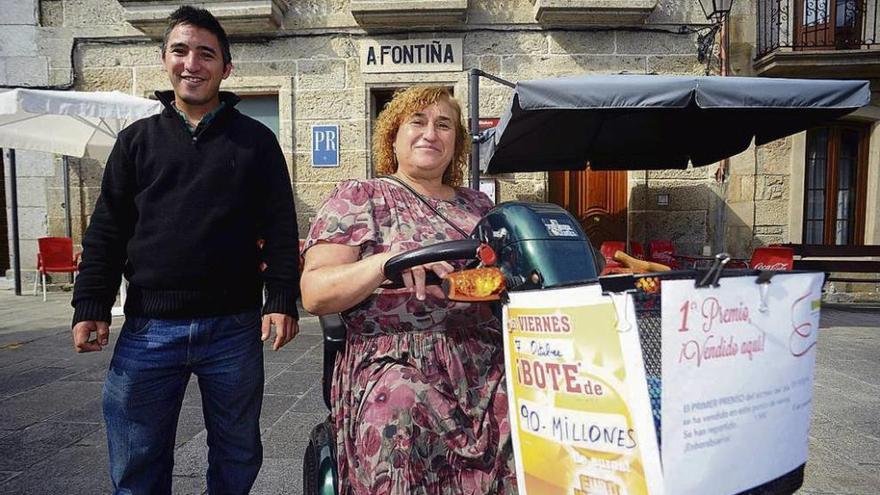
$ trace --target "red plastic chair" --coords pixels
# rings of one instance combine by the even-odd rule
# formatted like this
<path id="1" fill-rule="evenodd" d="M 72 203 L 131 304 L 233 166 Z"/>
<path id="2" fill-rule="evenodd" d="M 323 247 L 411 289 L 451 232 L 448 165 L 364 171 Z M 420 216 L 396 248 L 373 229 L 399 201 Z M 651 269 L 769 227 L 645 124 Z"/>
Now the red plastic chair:
<path id="1" fill-rule="evenodd" d="M 677 262 L 672 241 L 666 240 L 653 240 L 648 242 L 648 261 L 659 263 L 674 269 L 679 267 Z"/>
<path id="2" fill-rule="evenodd" d="M 43 301 L 47 301 L 46 280 L 46 273 L 71 273 L 75 276 L 78 270 L 81 253 L 74 254 L 73 249 L 73 242 L 71 238 L 65 237 L 45 237 L 38 239 L 37 272 L 39 272 L 42 283 L 43 297 Z M 35 277 L 33 295 L 36 296 L 38 278 Z"/>
<path id="3" fill-rule="evenodd" d="M 749 268 L 761 270 L 783 270 L 788 271 L 793 269 L 793 259 L 794 253 L 792 249 L 787 247 L 760 247 L 755 249 L 749 262 Z"/>
<path id="4" fill-rule="evenodd" d="M 634 241 L 630 241 L 630 250 L 629 254 L 634 257 L 641 260 L 645 260 L 645 252 L 643 246 L 640 242 Z"/>
<path id="5" fill-rule="evenodd" d="M 625 251 L 625 243 L 621 241 L 604 241 L 600 247 L 600 251 L 605 260 L 605 268 L 603 271 L 603 275 L 611 271 L 611 270 L 622 266 L 620 263 L 614 260 L 614 255 L 616 251 Z"/>

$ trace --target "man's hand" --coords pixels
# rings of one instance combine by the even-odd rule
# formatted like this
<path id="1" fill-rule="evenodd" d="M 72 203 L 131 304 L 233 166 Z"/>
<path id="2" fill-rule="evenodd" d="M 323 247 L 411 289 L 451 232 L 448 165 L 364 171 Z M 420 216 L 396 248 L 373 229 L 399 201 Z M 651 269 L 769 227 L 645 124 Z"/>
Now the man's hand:
<path id="1" fill-rule="evenodd" d="M 276 351 L 292 340 L 299 332 L 298 321 L 293 318 L 289 315 L 278 313 L 272 313 L 262 316 L 262 335 L 261 340 L 264 342 L 268 340 L 270 336 L 270 327 L 275 327 L 275 338 L 272 349 Z"/>
<path id="2" fill-rule="evenodd" d="M 72 329 L 74 347 L 77 353 L 100 351 L 109 343 L 109 323 L 104 321 L 80 321 Z M 96 339 L 88 340 L 93 332 L 97 333 Z"/>

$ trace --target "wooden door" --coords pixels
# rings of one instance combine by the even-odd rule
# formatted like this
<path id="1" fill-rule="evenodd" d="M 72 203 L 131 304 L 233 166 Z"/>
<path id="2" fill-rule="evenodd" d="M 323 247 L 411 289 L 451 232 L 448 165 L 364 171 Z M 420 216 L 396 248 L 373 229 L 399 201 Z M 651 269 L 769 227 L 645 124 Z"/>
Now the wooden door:
<path id="1" fill-rule="evenodd" d="M 549 182 L 549 198 L 551 202 L 561 206 L 570 212 L 577 218 L 593 244 L 597 248 L 606 240 L 626 241 L 627 231 L 627 171 L 593 171 L 588 169 L 583 171 L 551 172 Z"/>

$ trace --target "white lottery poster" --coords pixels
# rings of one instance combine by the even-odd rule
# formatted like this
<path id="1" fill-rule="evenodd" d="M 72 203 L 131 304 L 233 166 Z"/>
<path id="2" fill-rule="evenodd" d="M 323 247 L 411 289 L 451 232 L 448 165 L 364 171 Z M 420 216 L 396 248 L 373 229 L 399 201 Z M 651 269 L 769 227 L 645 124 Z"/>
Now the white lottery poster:
<path id="1" fill-rule="evenodd" d="M 766 284 L 756 284 L 756 277 L 721 278 L 719 287 L 695 288 L 693 280 L 662 281 L 662 439 L 661 446 L 666 494 L 734 494 L 764 483 L 789 472 L 806 462 L 822 281 L 822 274 L 777 274 Z"/>

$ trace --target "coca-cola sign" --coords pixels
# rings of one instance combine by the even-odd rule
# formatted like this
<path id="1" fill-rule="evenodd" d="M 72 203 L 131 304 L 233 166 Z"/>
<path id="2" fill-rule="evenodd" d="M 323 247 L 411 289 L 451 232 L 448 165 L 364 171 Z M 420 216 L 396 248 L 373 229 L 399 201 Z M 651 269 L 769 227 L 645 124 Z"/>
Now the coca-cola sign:
<path id="1" fill-rule="evenodd" d="M 767 263 L 761 262 L 757 262 L 753 268 L 759 270 L 766 270 L 781 271 L 790 270 L 791 266 L 785 262 Z"/>

